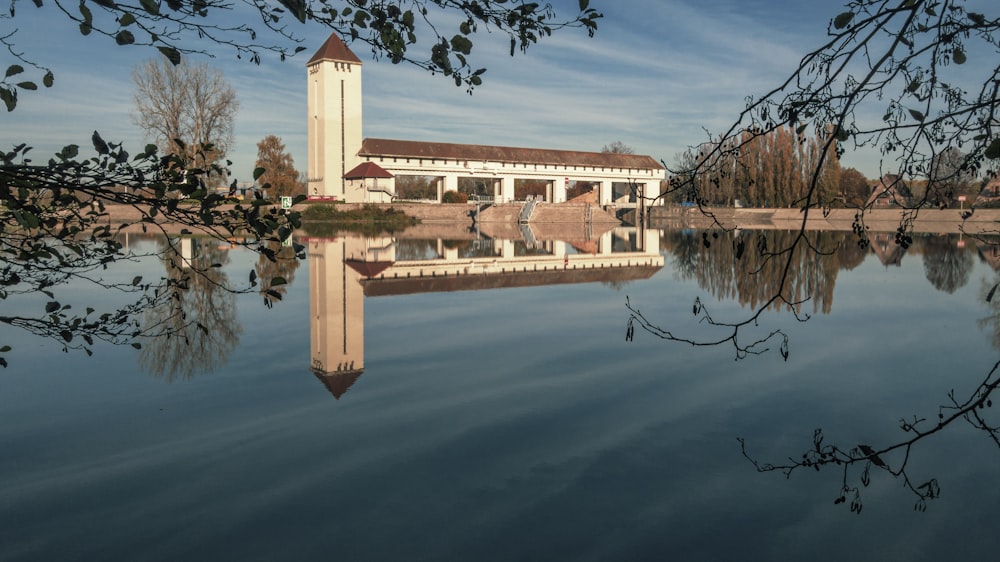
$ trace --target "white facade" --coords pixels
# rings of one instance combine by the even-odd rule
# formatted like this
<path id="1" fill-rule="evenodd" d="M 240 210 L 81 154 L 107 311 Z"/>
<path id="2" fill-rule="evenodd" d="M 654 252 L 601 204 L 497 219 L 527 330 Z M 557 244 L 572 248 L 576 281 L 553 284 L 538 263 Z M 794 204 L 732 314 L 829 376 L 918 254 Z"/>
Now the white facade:
<path id="1" fill-rule="evenodd" d="M 487 185 L 487 196 L 499 203 L 515 201 L 515 180 L 541 180 L 548 184 L 543 201 L 557 203 L 566 201 L 567 190 L 576 180 L 597 184 L 597 203 L 603 206 L 635 207 L 655 198 L 665 174 L 665 168 L 649 156 L 393 140 L 387 139 L 362 139 L 362 107 L 361 62 L 333 33 L 307 65 L 309 80 L 308 103 L 309 118 L 308 135 L 308 196 L 354 203 L 391 201 L 395 195 L 393 187 L 370 191 L 365 177 L 349 182 L 343 176 L 361 162 L 373 162 L 394 176 L 409 175 L 435 177 L 438 203 L 446 191 L 458 191 L 459 178 L 482 179 Z"/>
<path id="2" fill-rule="evenodd" d="M 308 98 L 308 193 L 309 197 L 348 199 L 348 190 L 344 175 L 359 163 L 358 153 L 362 139 L 362 100 L 361 63 L 340 40 L 335 34 L 327 42 L 307 64 L 309 85 Z"/>

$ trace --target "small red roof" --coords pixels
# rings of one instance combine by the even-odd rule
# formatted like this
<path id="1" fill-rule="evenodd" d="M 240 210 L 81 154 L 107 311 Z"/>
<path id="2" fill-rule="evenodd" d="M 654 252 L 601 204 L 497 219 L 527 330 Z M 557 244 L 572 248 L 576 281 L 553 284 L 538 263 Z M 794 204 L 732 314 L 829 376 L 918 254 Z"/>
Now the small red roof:
<path id="1" fill-rule="evenodd" d="M 346 173 L 343 177 L 348 180 L 375 178 L 391 178 L 395 176 L 373 162 L 363 162 L 351 170 Z"/>
<path id="2" fill-rule="evenodd" d="M 310 66 L 314 64 L 325 60 L 345 62 L 361 64 L 361 60 L 350 50 L 335 31 L 305 65 Z"/>
<path id="3" fill-rule="evenodd" d="M 343 262 L 349 266 L 360 274 L 370 279 L 375 277 L 393 265 L 395 262 L 381 262 L 383 261 L 369 262 L 365 261 L 348 259 Z"/>

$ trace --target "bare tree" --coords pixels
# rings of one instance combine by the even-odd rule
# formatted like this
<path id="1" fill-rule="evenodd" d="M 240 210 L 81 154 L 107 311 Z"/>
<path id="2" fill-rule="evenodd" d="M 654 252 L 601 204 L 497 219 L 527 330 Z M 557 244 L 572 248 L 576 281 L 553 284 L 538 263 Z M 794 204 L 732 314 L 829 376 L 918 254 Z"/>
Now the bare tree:
<path id="1" fill-rule="evenodd" d="M 634 154 L 634 149 L 628 145 L 619 140 L 606 145 L 602 149 L 602 153 L 625 154 Z"/>
<path id="2" fill-rule="evenodd" d="M 163 56 L 140 64 L 133 71 L 135 112 L 132 119 L 158 147 L 162 153 L 179 156 L 189 163 L 188 167 L 204 169 L 222 159 L 233 143 L 233 123 L 239 106 L 235 91 L 225 79 L 222 72 L 205 64 L 192 65 L 184 62 L 174 65 Z"/>

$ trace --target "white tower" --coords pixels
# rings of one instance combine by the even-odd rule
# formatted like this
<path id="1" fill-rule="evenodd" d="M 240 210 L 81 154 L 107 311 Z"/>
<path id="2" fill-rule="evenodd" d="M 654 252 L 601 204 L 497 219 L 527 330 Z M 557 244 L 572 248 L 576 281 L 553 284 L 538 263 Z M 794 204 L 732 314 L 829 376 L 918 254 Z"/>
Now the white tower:
<path id="1" fill-rule="evenodd" d="M 362 140 L 362 102 L 361 61 L 344 43 L 337 34 L 333 33 L 307 64 L 308 74 L 308 197 L 333 198 L 348 202 L 349 195 L 343 175 L 361 162 L 358 158 Z"/>

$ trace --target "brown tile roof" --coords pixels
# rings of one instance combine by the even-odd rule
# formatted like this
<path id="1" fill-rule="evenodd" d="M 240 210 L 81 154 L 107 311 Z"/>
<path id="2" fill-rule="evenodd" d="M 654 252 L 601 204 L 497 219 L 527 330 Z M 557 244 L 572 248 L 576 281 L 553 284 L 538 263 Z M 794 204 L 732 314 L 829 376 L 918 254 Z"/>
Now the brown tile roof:
<path id="1" fill-rule="evenodd" d="M 388 296 L 438 292 L 446 292 L 541 286 L 545 285 L 608 282 L 625 282 L 650 278 L 663 268 L 660 266 L 633 266 L 625 268 L 616 267 L 606 268 L 511 272 L 486 275 L 456 275 L 444 277 L 390 278 L 361 279 L 365 297 Z"/>
<path id="2" fill-rule="evenodd" d="M 608 153 L 476 145 L 384 139 L 368 138 L 363 141 L 359 155 L 363 157 L 399 157 L 516 163 L 603 167 L 607 168 L 664 170 L 664 166 L 650 156 Z"/>
<path id="3" fill-rule="evenodd" d="M 394 177 L 392 174 L 373 162 L 363 162 L 349 171 L 344 175 L 344 179 L 349 180 L 371 178 L 390 178 Z"/>
<path id="4" fill-rule="evenodd" d="M 368 278 L 373 278 L 392 266 L 394 262 L 369 262 L 358 260 L 346 260 L 343 262 L 349 266 L 360 274 Z"/>
<path id="5" fill-rule="evenodd" d="M 335 31 L 305 65 L 310 66 L 321 61 L 325 60 L 345 62 L 361 64 L 361 60 L 349 49 Z"/>

